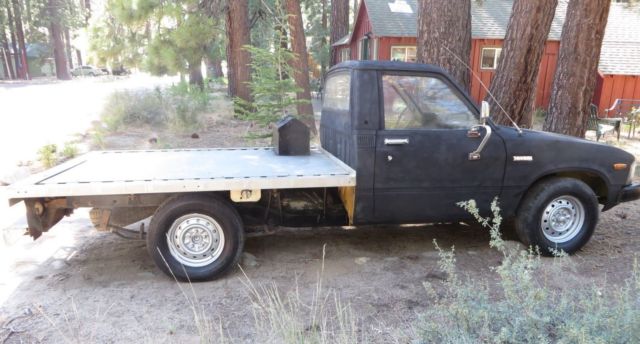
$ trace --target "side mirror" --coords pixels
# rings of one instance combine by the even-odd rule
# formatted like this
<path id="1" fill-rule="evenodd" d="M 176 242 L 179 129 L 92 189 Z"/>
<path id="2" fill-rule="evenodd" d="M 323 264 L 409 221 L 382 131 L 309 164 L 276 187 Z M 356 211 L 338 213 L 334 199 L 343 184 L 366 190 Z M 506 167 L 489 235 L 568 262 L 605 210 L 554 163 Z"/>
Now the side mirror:
<path id="1" fill-rule="evenodd" d="M 481 106 L 480 120 L 482 125 L 484 125 L 486 124 L 486 120 L 489 118 L 490 114 L 490 106 L 488 102 L 486 101 L 482 101 Z"/>

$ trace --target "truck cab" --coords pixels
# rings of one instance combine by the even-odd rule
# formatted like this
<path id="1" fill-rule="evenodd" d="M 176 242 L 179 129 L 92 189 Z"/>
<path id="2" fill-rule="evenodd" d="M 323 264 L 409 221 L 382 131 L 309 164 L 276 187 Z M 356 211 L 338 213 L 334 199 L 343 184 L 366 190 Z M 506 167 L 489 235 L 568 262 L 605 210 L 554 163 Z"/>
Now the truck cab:
<path id="1" fill-rule="evenodd" d="M 455 204 L 473 198 L 480 204 L 489 204 L 493 198 L 501 195 L 507 153 L 505 142 L 500 135 L 491 135 L 475 160 L 468 157 L 479 148 L 487 132 L 485 127 L 479 127 L 479 110 L 465 92 L 449 78 L 443 70 L 434 66 L 394 62 L 369 62 L 353 61 L 338 65 L 327 74 L 320 129 L 322 147 L 355 169 L 357 177 L 353 218 L 354 224 L 424 222 L 460 220 L 468 215 Z"/>
<path id="2" fill-rule="evenodd" d="M 607 145 L 557 134 L 500 126 L 481 118 L 481 110 L 464 90 L 442 69 L 431 65 L 397 62 L 365 61 L 349 61 L 333 67 L 326 76 L 320 132 L 322 147 L 356 170 L 356 186 L 350 211 L 352 224 L 383 224 L 437 222 L 464 220 L 470 216 L 456 203 L 473 199 L 486 211 L 493 199 L 498 197 L 503 217 L 516 219 L 516 230 L 524 243 L 573 252 L 588 241 L 597 221 L 600 203 L 605 211 L 622 201 L 638 198 L 638 185 L 630 185 L 635 169 L 635 158 L 627 152 Z"/>

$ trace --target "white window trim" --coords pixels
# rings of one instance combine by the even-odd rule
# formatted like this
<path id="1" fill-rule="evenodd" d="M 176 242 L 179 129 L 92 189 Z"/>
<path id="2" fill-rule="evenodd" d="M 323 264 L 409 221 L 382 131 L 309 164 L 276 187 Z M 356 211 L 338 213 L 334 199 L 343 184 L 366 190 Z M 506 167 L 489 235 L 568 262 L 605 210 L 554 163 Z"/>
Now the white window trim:
<path id="1" fill-rule="evenodd" d="M 350 47 L 340 48 L 340 62 L 351 60 L 351 54 Z"/>
<path id="2" fill-rule="evenodd" d="M 390 48 L 389 52 L 390 54 L 390 58 L 392 58 L 392 52 L 394 48 L 404 48 L 405 50 L 405 61 L 402 62 L 407 62 L 408 54 L 408 48 L 412 48 L 416 50 L 416 58 L 417 56 L 417 46 L 415 45 L 392 45 Z"/>
<path id="3" fill-rule="evenodd" d="M 379 38 L 374 38 L 373 41 L 373 47 L 372 60 L 378 60 Z"/>
<path id="4" fill-rule="evenodd" d="M 498 65 L 498 61 L 503 49 L 502 47 L 484 47 L 481 49 L 480 60 L 480 69 L 483 70 L 496 70 Z M 485 50 L 494 50 L 499 51 L 499 54 L 495 54 L 494 57 L 493 68 L 491 68 L 483 67 L 482 65 L 484 53 Z"/>

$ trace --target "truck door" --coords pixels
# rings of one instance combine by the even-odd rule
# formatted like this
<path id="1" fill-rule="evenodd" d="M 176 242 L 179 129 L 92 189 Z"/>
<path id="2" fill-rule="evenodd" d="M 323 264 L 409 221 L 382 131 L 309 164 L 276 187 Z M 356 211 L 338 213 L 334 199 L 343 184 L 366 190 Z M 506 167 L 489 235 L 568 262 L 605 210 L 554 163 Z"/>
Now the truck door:
<path id="1" fill-rule="evenodd" d="M 482 140 L 488 133 L 484 128 L 473 131 L 469 130 L 478 124 L 478 111 L 463 94 L 444 77 L 437 74 L 384 74 L 380 78 L 381 103 L 383 120 L 377 135 L 374 180 L 374 221 L 381 223 L 408 223 L 457 220 L 469 217 L 456 203 L 474 198 L 480 207 L 487 209 L 493 198 L 500 195 L 504 171 L 506 153 L 503 140 L 494 131 L 481 153 L 479 159 L 471 160 L 469 154 L 478 148 Z"/>

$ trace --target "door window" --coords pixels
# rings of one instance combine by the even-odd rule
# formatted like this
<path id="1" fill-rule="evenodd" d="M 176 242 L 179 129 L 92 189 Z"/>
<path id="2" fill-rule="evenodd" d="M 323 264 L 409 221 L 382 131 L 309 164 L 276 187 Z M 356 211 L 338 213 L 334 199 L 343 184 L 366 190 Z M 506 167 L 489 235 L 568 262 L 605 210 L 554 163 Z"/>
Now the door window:
<path id="1" fill-rule="evenodd" d="M 477 124 L 477 120 L 468 104 L 460 98 L 458 94 L 446 83 L 436 77 L 420 76 L 384 75 L 382 79 L 384 102 L 384 115 L 385 129 L 451 129 L 468 128 Z"/>

